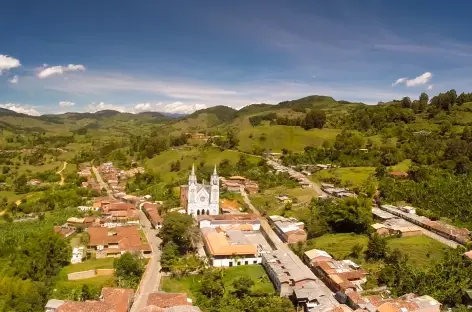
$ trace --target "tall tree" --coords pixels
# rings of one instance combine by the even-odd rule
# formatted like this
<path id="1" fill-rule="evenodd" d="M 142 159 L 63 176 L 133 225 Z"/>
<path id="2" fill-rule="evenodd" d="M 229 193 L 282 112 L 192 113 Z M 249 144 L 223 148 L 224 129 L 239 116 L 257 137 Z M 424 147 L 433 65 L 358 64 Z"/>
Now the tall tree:
<path id="1" fill-rule="evenodd" d="M 408 97 L 404 97 L 402 100 L 402 107 L 405 108 L 410 108 L 412 107 L 412 103 L 410 98 Z"/>
<path id="2" fill-rule="evenodd" d="M 421 112 L 425 111 L 427 106 L 429 102 L 429 98 L 428 94 L 422 92 L 419 98 L 419 109 Z"/>
<path id="3" fill-rule="evenodd" d="M 303 127 L 306 131 L 307 130 L 315 128 L 319 128 L 320 129 L 324 127 L 326 120 L 326 114 L 325 112 L 321 110 L 314 109 L 307 113 L 303 122 Z"/>

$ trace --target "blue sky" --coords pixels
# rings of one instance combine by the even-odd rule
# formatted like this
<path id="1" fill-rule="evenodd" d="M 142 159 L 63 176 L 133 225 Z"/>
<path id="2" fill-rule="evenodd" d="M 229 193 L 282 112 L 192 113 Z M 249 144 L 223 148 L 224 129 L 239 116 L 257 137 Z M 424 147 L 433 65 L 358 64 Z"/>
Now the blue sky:
<path id="1" fill-rule="evenodd" d="M 218 0 L 196 1 L 106 0 L 58 1 L 16 0 L 0 3 L 0 106 L 31 114 L 110 109 L 132 112 L 147 111 L 190 112 L 195 109 L 219 105 L 227 105 L 237 108 L 253 103 L 275 103 L 314 94 L 330 95 L 339 100 L 361 101 L 371 103 L 405 96 L 416 97 L 425 90 L 431 95 L 454 88 L 459 92 L 472 90 L 472 23 L 468 15 L 472 10 L 472 1 L 462 1 L 414 0 L 338 0 L 322 1 L 312 0 L 286 1 L 272 0 L 232 1 Z"/>

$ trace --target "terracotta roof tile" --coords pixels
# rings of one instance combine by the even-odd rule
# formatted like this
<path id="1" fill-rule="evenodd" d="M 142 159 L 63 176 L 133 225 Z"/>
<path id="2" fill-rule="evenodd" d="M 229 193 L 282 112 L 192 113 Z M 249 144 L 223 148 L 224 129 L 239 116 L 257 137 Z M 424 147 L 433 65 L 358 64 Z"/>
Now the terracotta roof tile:
<path id="1" fill-rule="evenodd" d="M 127 312 L 129 307 L 132 303 L 134 295 L 134 290 L 130 289 L 105 287 L 102 290 L 101 295 L 103 299 L 104 303 L 105 303 L 111 306 L 115 309 L 115 312 Z"/>
<path id="2" fill-rule="evenodd" d="M 192 305 L 192 303 L 188 301 L 187 293 L 173 293 L 158 292 L 154 293 L 150 293 L 148 296 L 147 305 L 154 306 L 161 308 L 166 308 L 175 306 L 186 305 Z"/>
<path id="3" fill-rule="evenodd" d="M 116 312 L 114 308 L 110 305 L 106 303 L 97 301 L 88 301 L 84 302 L 67 302 L 60 306 L 56 311 L 57 312 Z"/>

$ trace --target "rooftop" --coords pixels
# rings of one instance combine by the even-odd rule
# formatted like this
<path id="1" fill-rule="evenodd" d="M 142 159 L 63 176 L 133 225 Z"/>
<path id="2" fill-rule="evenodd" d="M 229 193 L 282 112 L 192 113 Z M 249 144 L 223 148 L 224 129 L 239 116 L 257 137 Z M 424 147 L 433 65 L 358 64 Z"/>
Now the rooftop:
<path id="1" fill-rule="evenodd" d="M 147 306 L 155 306 L 159 308 L 167 308 L 177 306 L 192 305 L 192 301 L 188 298 L 186 293 L 174 293 L 158 292 L 148 294 Z"/>
<path id="2" fill-rule="evenodd" d="M 257 247 L 249 243 L 245 238 L 241 231 L 235 230 L 230 230 L 227 232 L 218 232 L 212 228 L 203 228 L 202 231 L 204 239 L 205 244 L 208 250 L 212 256 L 222 256 L 245 255 L 257 255 Z"/>

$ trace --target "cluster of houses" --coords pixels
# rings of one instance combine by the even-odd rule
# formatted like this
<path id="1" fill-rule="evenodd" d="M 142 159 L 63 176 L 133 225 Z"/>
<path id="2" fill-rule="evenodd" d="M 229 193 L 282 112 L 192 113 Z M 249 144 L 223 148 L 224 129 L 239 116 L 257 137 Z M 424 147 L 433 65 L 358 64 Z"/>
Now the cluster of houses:
<path id="1" fill-rule="evenodd" d="M 352 197 L 357 197 L 357 195 L 353 192 L 346 188 L 336 187 L 332 184 L 322 183 L 321 188 L 324 192 L 330 196 L 341 198 Z"/>
<path id="2" fill-rule="evenodd" d="M 266 163 L 274 169 L 276 173 L 287 173 L 290 177 L 292 179 L 297 181 L 299 185 L 303 188 L 307 188 L 312 186 L 312 182 L 306 177 L 306 175 L 297 171 L 292 168 L 284 166 L 275 161 L 269 159 Z"/>
<path id="3" fill-rule="evenodd" d="M 134 177 L 138 173 L 144 173 L 144 168 L 140 167 L 132 168 L 128 170 L 121 170 L 115 167 L 112 162 L 105 162 L 98 167 L 98 170 L 103 179 L 110 187 L 114 192 L 123 192 L 125 188 L 122 182 L 127 179 Z M 100 191 L 100 187 L 99 183 L 95 180 L 92 174 L 92 166 L 81 165 L 79 168 L 78 175 L 87 179 L 88 180 L 82 183 L 82 187 L 87 188 L 91 188 L 97 191 Z"/>
<path id="4" fill-rule="evenodd" d="M 45 306 L 45 312 L 129 312 L 133 304 L 136 295 L 133 289 L 109 287 L 103 287 L 101 293 L 99 300 L 76 301 L 52 299 L 47 302 Z M 146 306 L 138 312 L 202 312 L 197 306 L 193 306 L 192 301 L 185 293 L 152 292 L 147 295 Z"/>
<path id="5" fill-rule="evenodd" d="M 388 212 L 378 208 L 372 208 L 372 213 L 374 218 L 377 222 L 371 225 L 371 226 L 377 234 L 384 236 L 397 235 L 404 237 L 408 236 L 421 235 L 422 233 L 422 229 L 414 224 L 396 216 Z"/>
<path id="6" fill-rule="evenodd" d="M 55 232 L 64 237 L 68 237 L 78 231 L 87 231 L 89 236 L 89 241 L 86 247 L 79 247 L 73 249 L 72 263 L 79 263 L 89 254 L 93 254 L 95 258 L 118 257 L 127 252 L 137 252 L 144 256 L 149 256 L 152 252 L 151 246 L 143 240 L 138 230 L 140 222 L 139 217 L 139 209 L 141 209 L 149 220 L 153 228 L 158 229 L 162 227 L 163 220 L 159 213 L 160 207 L 160 203 L 152 203 L 147 201 L 143 198 L 139 198 L 134 204 L 106 197 L 96 198 L 91 206 L 79 206 L 77 210 L 84 211 L 92 211 L 93 215 L 81 217 L 70 217 L 65 224 L 54 228 Z"/>
<path id="7" fill-rule="evenodd" d="M 426 217 L 417 215 L 416 210 L 412 207 L 407 206 L 399 207 L 391 205 L 380 205 L 380 209 L 392 215 L 403 219 L 407 221 L 413 225 L 426 229 L 438 235 L 462 245 L 467 245 L 467 243 L 471 241 L 471 233 L 468 229 L 464 228 L 460 228 L 453 226 L 441 221 L 433 221 Z"/>
<path id="8" fill-rule="evenodd" d="M 258 183 L 248 179 L 242 176 L 232 176 L 228 178 L 220 177 L 220 182 L 223 188 L 230 192 L 234 192 L 239 193 L 242 187 L 247 193 L 252 194 L 258 193 L 259 189 Z"/>

